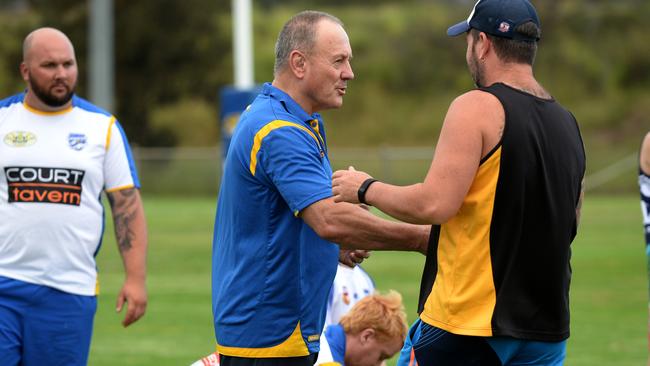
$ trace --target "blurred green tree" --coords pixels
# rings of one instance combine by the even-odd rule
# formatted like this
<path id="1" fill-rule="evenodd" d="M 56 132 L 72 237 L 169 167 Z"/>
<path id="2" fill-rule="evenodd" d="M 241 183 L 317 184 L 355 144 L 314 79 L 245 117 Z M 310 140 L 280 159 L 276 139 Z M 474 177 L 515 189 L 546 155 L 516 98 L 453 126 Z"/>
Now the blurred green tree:
<path id="1" fill-rule="evenodd" d="M 473 87 L 464 62 L 465 40 L 448 38 L 444 32 L 450 24 L 465 17 L 474 0 L 368 0 L 254 0 L 254 45 L 256 82 L 271 81 L 275 40 L 283 23 L 296 12 L 306 9 L 327 10 L 343 20 L 350 36 L 354 54 L 353 66 L 356 77 L 350 85 L 343 109 L 324 113 L 333 128 L 328 128 L 329 144 L 336 145 L 429 145 L 434 143 L 447 106 L 455 96 Z M 233 67 L 231 37 L 230 0 L 142 0 L 136 1 L 114 0 L 115 15 L 116 87 L 116 114 L 134 143 L 147 146 L 163 146 L 203 144 L 183 134 L 183 127 L 171 128 L 169 120 L 192 127 L 184 115 L 190 100 L 212 111 L 193 118 L 210 118 L 219 114 L 218 90 L 232 82 Z M 616 149 L 629 151 L 647 126 L 647 102 L 650 98 L 650 45 L 644 32 L 650 15 L 650 3 L 646 0 L 571 0 L 537 0 L 536 4 L 542 19 L 543 34 L 536 65 L 536 75 L 552 93 L 576 114 L 581 124 L 590 153 Z M 0 93 L 10 95 L 24 88 L 18 72 L 22 39 L 31 29 L 47 25 L 59 28 L 68 34 L 75 44 L 80 67 L 79 95 L 85 96 L 88 4 L 77 0 L 6 0 L 0 3 Z M 174 115 L 165 122 L 153 121 L 167 114 Z"/>

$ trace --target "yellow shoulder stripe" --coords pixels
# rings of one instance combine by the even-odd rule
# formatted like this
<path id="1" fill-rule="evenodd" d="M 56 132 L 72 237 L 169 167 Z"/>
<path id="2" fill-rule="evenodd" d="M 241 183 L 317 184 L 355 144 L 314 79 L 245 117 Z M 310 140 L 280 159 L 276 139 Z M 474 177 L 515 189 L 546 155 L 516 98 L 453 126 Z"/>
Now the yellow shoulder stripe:
<path id="1" fill-rule="evenodd" d="M 117 119 L 113 116 L 112 115 L 109 122 L 108 129 L 106 139 L 105 150 L 108 150 L 110 144 L 112 127 L 116 120 Z"/>
<path id="2" fill-rule="evenodd" d="M 219 353 L 228 356 L 253 358 L 288 357 L 296 357 L 309 355 L 309 351 L 303 339 L 300 328 L 300 322 L 298 322 L 297 326 L 289 337 L 280 344 L 271 347 L 259 348 L 228 347 L 217 344 L 217 349 Z"/>
<path id="3" fill-rule="evenodd" d="M 127 184 L 129 185 L 120 186 L 109 189 L 105 189 L 106 193 L 112 193 L 118 191 L 127 189 L 134 188 L 134 185 L 132 184 Z"/>
<path id="4" fill-rule="evenodd" d="M 272 131 L 279 128 L 284 127 L 295 127 L 300 129 L 308 133 L 316 142 L 320 148 L 320 143 L 318 139 L 311 130 L 299 124 L 291 122 L 279 120 L 275 120 L 270 122 L 258 131 L 254 137 L 254 141 L 253 146 L 251 150 L 250 163 L 250 170 L 252 175 L 254 176 L 256 171 L 257 159 L 257 154 L 261 148 L 262 140 Z"/>

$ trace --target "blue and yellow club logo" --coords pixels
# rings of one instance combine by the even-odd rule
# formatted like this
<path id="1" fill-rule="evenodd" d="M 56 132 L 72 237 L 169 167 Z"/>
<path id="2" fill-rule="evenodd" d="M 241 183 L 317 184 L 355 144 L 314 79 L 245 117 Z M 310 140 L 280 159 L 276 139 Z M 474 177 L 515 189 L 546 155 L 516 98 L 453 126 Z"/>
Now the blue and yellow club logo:
<path id="1" fill-rule="evenodd" d="M 26 147 L 35 144 L 37 140 L 36 135 L 31 132 L 25 131 L 13 131 L 6 134 L 3 139 L 5 144 L 12 147 Z"/>

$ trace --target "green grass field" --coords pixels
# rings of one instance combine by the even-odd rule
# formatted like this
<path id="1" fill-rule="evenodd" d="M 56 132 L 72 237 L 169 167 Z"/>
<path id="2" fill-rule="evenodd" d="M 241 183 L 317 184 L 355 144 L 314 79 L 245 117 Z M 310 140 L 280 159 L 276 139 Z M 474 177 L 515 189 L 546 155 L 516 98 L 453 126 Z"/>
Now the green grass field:
<path id="1" fill-rule="evenodd" d="M 95 366 L 146 366 L 187 365 L 214 349 L 210 298 L 211 244 L 215 199 L 205 198 L 180 199 L 144 196 L 149 228 L 149 250 L 148 273 L 149 305 L 145 317 L 126 330 L 119 324 L 123 315 L 115 313 L 115 297 L 123 278 L 122 266 L 113 237 L 111 219 L 107 220 L 106 237 L 98 258 L 101 289 L 89 364 Z M 573 246 L 573 278 L 571 294 L 572 332 L 568 347 L 567 365 L 641 365 L 646 363 L 647 281 L 639 205 L 636 196 L 587 196 L 578 237 Z M 424 257 L 416 254 L 376 251 L 364 267 L 373 275 L 379 290 L 395 289 L 403 294 L 410 322 L 416 317 L 416 305 Z"/>

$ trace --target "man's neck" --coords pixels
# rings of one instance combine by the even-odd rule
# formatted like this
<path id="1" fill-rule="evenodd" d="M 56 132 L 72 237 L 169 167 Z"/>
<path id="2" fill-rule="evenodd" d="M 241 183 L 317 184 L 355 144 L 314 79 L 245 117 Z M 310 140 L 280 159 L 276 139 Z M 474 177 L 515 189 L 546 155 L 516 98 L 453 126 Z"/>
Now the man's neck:
<path id="1" fill-rule="evenodd" d="M 280 76 L 278 76 L 273 80 L 272 85 L 288 94 L 307 114 L 311 115 L 315 112 L 308 101 L 304 94 L 300 92 L 298 85 L 294 82 L 288 81 Z"/>
<path id="2" fill-rule="evenodd" d="M 31 108 L 35 110 L 44 112 L 49 113 L 62 111 L 70 108 L 72 104 L 72 99 L 64 105 L 60 106 L 51 106 L 45 103 L 38 98 L 32 91 L 28 90 L 25 96 L 24 102 Z"/>
<path id="3" fill-rule="evenodd" d="M 492 72 L 486 75 L 485 85 L 491 85 L 495 83 L 502 83 L 514 88 L 543 99 L 550 99 L 552 96 L 538 83 L 533 74 L 532 66 L 525 64 L 506 63 L 495 66 Z"/>

